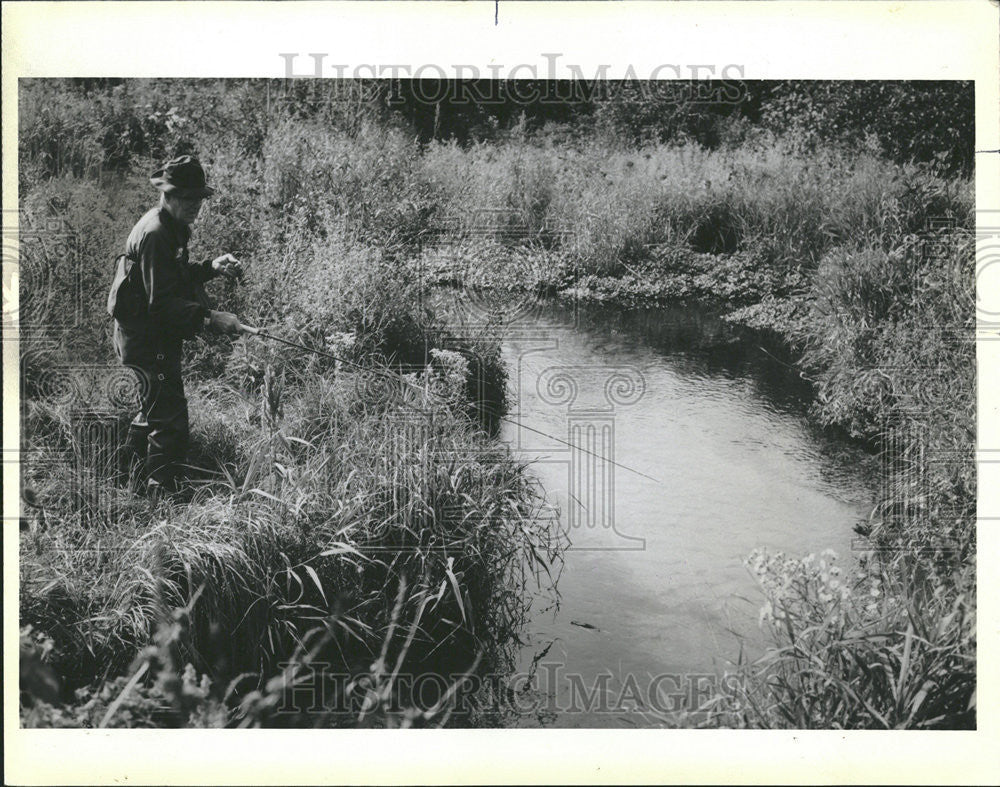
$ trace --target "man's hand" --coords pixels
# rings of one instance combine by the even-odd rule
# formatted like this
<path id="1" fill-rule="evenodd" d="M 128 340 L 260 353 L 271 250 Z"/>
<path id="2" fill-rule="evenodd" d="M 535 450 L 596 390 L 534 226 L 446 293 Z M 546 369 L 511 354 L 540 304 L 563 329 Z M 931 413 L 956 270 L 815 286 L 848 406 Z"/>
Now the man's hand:
<path id="1" fill-rule="evenodd" d="M 243 278 L 244 272 L 243 264 L 231 254 L 227 253 L 218 257 L 212 261 L 212 268 L 216 271 L 229 278 L 235 280 L 239 280 Z"/>
<path id="2" fill-rule="evenodd" d="M 212 310 L 209 314 L 209 325 L 216 331 L 221 333 L 234 334 L 239 333 L 241 324 L 236 315 L 228 312 L 216 311 Z"/>

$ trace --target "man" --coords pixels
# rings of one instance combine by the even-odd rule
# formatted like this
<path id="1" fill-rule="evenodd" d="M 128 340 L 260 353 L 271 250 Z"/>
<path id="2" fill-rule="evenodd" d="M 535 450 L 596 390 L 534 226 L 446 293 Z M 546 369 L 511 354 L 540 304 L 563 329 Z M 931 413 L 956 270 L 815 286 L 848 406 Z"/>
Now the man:
<path id="1" fill-rule="evenodd" d="M 140 377 L 141 410 L 129 426 L 128 446 L 135 460 L 144 464 L 147 490 L 156 499 L 165 490 L 174 491 L 188 444 L 188 412 L 181 374 L 182 341 L 208 330 L 232 334 L 240 332 L 240 322 L 233 313 L 211 310 L 202 285 L 219 274 L 234 278 L 242 277 L 242 264 L 230 254 L 197 263 L 189 262 L 187 245 L 203 200 L 214 193 L 199 162 L 191 156 L 180 156 L 152 174 L 150 181 L 161 192 L 159 205 L 145 214 L 133 228 L 126 243 L 126 256 L 140 267 L 146 308 L 126 325 L 116 320 L 114 326 L 114 346 L 123 365 L 133 368 Z"/>

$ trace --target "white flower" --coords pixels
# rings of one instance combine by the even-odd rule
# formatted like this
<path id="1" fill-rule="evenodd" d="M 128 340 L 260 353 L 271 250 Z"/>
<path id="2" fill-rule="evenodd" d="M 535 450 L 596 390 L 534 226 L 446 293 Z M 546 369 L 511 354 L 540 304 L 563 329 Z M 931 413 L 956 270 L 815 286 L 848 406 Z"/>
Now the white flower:
<path id="1" fill-rule="evenodd" d="M 325 341 L 327 345 L 333 348 L 337 348 L 343 350 L 352 349 L 356 342 L 356 334 L 353 332 L 341 332 L 337 331 L 325 336 Z"/>

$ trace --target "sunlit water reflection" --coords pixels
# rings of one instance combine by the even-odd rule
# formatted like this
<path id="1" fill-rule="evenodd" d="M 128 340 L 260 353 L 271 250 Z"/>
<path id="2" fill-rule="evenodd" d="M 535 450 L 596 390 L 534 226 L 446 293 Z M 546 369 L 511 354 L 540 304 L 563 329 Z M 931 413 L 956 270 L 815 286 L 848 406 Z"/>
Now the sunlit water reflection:
<path id="1" fill-rule="evenodd" d="M 528 336 L 512 334 L 503 345 L 514 395 L 510 417 L 559 441 L 507 423 L 502 436 L 526 458 L 569 527 L 572 541 L 558 586 L 562 598 L 558 611 L 537 612 L 527 632 L 523 668 L 551 642 L 536 677 L 544 713 L 526 713 L 524 722 L 568 726 L 615 726 L 651 723 L 649 718 L 621 711 L 622 692 L 655 690 L 663 694 L 699 696 L 717 674 L 738 656 L 742 641 L 751 654 L 761 645 L 757 614 L 761 598 L 742 561 L 756 546 L 798 556 L 833 548 L 846 568 L 852 561 L 853 524 L 867 516 L 871 501 L 870 459 L 856 448 L 822 433 L 806 419 L 807 387 L 795 373 L 757 344 L 739 340 L 716 320 L 694 310 L 666 309 L 626 312 L 594 307 L 579 311 L 548 306 Z M 589 449 L 630 468 L 614 467 L 588 453 L 576 455 L 560 440 L 577 443 L 572 434 L 594 437 Z"/>

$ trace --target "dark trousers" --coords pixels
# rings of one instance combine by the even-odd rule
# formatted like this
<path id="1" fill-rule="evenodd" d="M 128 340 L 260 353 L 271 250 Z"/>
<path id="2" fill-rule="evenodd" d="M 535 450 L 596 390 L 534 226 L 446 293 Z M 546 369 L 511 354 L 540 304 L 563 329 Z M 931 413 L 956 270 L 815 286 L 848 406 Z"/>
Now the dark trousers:
<path id="1" fill-rule="evenodd" d="M 130 347 L 124 353 L 120 333 L 116 332 L 115 343 L 120 359 L 138 375 L 140 388 L 140 409 L 129 426 L 127 450 L 133 463 L 143 469 L 143 476 L 170 489 L 175 488 L 185 459 L 189 440 L 189 425 L 187 401 L 184 393 L 179 352 L 136 352 Z"/>

